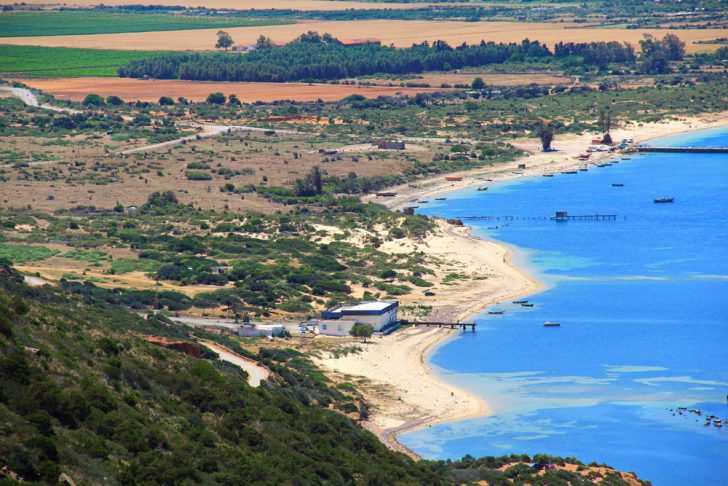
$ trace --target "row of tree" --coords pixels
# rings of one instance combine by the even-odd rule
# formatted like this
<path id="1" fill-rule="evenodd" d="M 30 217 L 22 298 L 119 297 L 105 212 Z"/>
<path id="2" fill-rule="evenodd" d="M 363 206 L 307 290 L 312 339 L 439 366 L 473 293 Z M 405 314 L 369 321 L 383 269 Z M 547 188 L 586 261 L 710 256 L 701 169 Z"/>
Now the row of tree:
<path id="1" fill-rule="evenodd" d="M 282 47 L 275 46 L 267 39 L 263 38 L 259 40 L 255 50 L 247 54 L 215 53 L 189 53 L 168 55 L 133 61 L 118 70 L 123 77 L 229 81 L 267 81 L 280 82 L 312 79 L 329 80 L 380 73 L 405 74 L 437 70 L 451 70 L 471 66 L 478 66 L 516 61 L 543 59 L 553 56 L 548 48 L 537 41 L 524 40 L 520 43 L 503 43 L 485 42 L 475 45 L 464 44 L 453 48 L 444 41 L 416 44 L 409 48 L 396 48 L 372 44 L 348 46 L 327 34 L 321 35 L 311 32 Z M 222 43 L 218 42 L 219 47 L 226 48 L 231 44 L 227 40 Z"/>

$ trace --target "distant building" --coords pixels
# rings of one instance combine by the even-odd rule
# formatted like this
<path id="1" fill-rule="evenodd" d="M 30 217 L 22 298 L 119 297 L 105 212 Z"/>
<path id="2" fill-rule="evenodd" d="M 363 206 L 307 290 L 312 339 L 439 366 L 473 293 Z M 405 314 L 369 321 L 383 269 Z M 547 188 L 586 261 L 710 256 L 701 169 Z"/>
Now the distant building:
<path id="1" fill-rule="evenodd" d="M 133 217 L 137 215 L 138 213 L 138 208 L 135 206 L 128 206 L 125 211 L 127 216 Z"/>
<path id="2" fill-rule="evenodd" d="M 406 150 L 406 145 L 404 141 L 399 141 L 381 140 L 374 143 L 374 145 L 381 150 Z"/>
<path id="3" fill-rule="evenodd" d="M 321 316 L 324 321 L 342 321 L 342 331 L 336 330 L 336 332 L 343 332 L 344 327 L 349 326 L 349 320 L 352 326 L 357 323 L 369 324 L 373 327 L 375 331 L 381 331 L 393 325 L 398 322 L 397 314 L 399 302 L 392 302 L 375 301 L 371 302 L 365 302 L 358 304 L 340 306 L 323 312 Z M 323 335 L 323 331 L 320 327 L 320 331 Z"/>
<path id="4" fill-rule="evenodd" d="M 283 335 L 284 329 L 283 325 L 267 324 L 243 324 L 238 329 L 238 335 L 242 337 L 275 337 Z"/>
<path id="5" fill-rule="evenodd" d="M 346 39 L 340 40 L 341 44 L 348 46 L 374 45 L 381 45 L 381 41 L 376 38 L 360 38 L 358 39 Z"/>

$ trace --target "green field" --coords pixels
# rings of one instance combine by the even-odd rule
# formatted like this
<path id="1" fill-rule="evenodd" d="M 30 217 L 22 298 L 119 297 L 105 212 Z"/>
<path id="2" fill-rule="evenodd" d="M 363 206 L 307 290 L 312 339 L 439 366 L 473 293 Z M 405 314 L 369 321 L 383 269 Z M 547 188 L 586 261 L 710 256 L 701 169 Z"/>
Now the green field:
<path id="1" fill-rule="evenodd" d="M 0 37 L 43 36 L 101 34 L 135 32 L 168 31 L 191 29 L 242 27 L 285 24 L 291 22 L 274 19 L 255 19 L 236 17 L 207 17 L 186 15 L 113 13 L 90 11 L 64 11 L 58 12 L 0 13 Z"/>
<path id="2" fill-rule="evenodd" d="M 68 77 L 91 76 L 117 76 L 117 68 L 132 60 L 146 58 L 165 53 L 150 51 L 133 51 L 48 47 L 0 45 L 0 75 L 7 75 L 29 77 Z"/>

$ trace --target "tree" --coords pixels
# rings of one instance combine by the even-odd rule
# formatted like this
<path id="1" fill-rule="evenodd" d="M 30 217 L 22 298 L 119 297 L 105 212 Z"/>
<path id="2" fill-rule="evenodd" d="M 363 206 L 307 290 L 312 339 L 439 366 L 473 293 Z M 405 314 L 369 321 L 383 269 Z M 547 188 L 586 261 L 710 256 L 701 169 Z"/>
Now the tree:
<path id="1" fill-rule="evenodd" d="M 611 128 L 611 111 L 610 107 L 605 107 L 600 110 L 598 122 L 599 127 L 603 134 L 602 143 L 607 144 L 611 144 L 612 140 L 610 132 Z"/>
<path id="2" fill-rule="evenodd" d="M 230 94 L 228 98 L 228 104 L 231 106 L 241 106 L 242 104 L 238 97 L 234 94 Z"/>
<path id="3" fill-rule="evenodd" d="M 537 132 L 541 142 L 542 146 L 544 152 L 549 152 L 552 150 L 551 145 L 554 137 L 554 133 L 553 129 L 549 123 L 542 121 L 539 127 Z"/>
<path id="4" fill-rule="evenodd" d="M 230 34 L 222 30 L 217 32 L 217 41 L 215 47 L 220 48 L 227 50 L 232 46 L 234 42 Z"/>
<path id="5" fill-rule="evenodd" d="M 680 38 L 673 34 L 666 34 L 661 41 L 662 47 L 668 59 L 673 61 L 682 60 L 685 54 L 685 44 Z"/>
<path id="6" fill-rule="evenodd" d="M 471 88 L 474 90 L 483 90 L 485 87 L 485 83 L 482 78 L 478 77 L 473 80 L 471 84 Z"/>
<path id="7" fill-rule="evenodd" d="M 367 339 L 371 337 L 374 331 L 374 327 L 369 324 L 360 323 L 356 323 L 350 330 L 350 335 L 354 337 L 359 337 L 363 338 L 363 342 L 367 343 Z"/>
<path id="8" fill-rule="evenodd" d="M 100 96 L 96 94 L 88 94 L 84 99 L 82 103 L 85 106 L 102 106 L 105 104 L 104 99 Z"/>
<path id="9" fill-rule="evenodd" d="M 321 195 L 323 191 L 323 184 L 321 171 L 318 166 L 314 166 L 308 175 L 303 179 L 297 179 L 294 184 L 294 192 L 297 196 L 308 197 Z"/>
<path id="10" fill-rule="evenodd" d="M 174 101 L 171 97 L 167 96 L 163 96 L 159 98 L 159 104 L 163 106 L 170 106 L 174 105 Z"/>
<path id="11" fill-rule="evenodd" d="M 224 94 L 220 92 L 215 92 L 208 95 L 207 100 L 206 100 L 208 104 L 214 104 L 221 105 L 225 104 L 226 100 L 226 98 Z"/>
<path id="12" fill-rule="evenodd" d="M 264 35 L 260 35 L 256 42 L 256 46 L 255 44 L 256 49 L 262 49 L 269 48 L 273 46 L 273 44 L 272 40 Z"/>
<path id="13" fill-rule="evenodd" d="M 119 106 L 123 104 L 124 103 L 122 99 L 121 98 L 117 96 L 111 95 L 106 98 L 106 103 L 109 105 L 115 106 Z"/>

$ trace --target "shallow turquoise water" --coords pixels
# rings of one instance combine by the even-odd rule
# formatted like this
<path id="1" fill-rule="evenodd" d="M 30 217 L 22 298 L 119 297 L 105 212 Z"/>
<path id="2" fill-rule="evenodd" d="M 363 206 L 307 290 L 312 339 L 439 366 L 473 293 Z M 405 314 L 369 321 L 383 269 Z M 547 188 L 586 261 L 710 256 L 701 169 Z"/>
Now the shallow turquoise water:
<path id="1" fill-rule="evenodd" d="M 677 406 L 697 407 L 728 420 L 728 155 L 698 154 L 694 155 L 652 154 L 575 175 L 528 179 L 495 186 L 486 192 L 464 191 L 420 208 L 420 213 L 448 217 L 493 215 L 502 219 L 472 222 L 477 232 L 520 247 L 522 260 L 550 286 L 545 292 L 529 297 L 535 308 L 503 303 L 504 316 L 479 316 L 477 334 L 464 334 L 441 347 L 430 359 L 435 368 L 449 380 L 486 397 L 497 414 L 492 417 L 445 424 L 401 436 L 402 442 L 425 457 L 456 458 L 468 453 L 475 456 L 543 452 L 601 462 L 635 472 L 659 486 L 695 485 L 728 486 L 728 428 L 705 427 L 703 417 L 673 412 Z M 659 145 L 728 146 L 728 129 L 699 132 L 653 143 Z M 615 222 L 555 222 L 547 218 L 560 208 L 575 214 L 618 214 Z M 674 204 L 654 204 L 654 197 L 674 196 Z M 545 320 L 561 322 L 560 328 L 543 328 Z"/>

